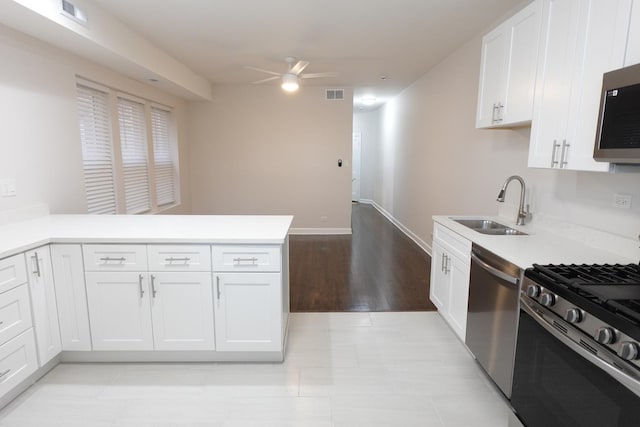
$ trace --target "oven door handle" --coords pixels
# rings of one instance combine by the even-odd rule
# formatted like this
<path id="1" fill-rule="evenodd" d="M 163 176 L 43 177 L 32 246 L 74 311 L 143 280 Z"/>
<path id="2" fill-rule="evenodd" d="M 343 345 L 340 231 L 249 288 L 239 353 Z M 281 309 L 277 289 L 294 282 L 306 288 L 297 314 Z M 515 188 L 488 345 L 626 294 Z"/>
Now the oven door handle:
<path id="1" fill-rule="evenodd" d="M 508 274 L 492 266 L 481 259 L 473 252 L 471 252 L 471 257 L 472 261 L 478 264 L 478 266 L 494 276 L 498 277 L 498 278 L 507 282 L 514 285 L 518 285 L 520 281 L 519 277 L 515 277 Z"/>
<path id="2" fill-rule="evenodd" d="M 636 395 L 640 397 L 640 380 L 615 367 L 611 362 L 607 361 L 585 349 L 568 337 L 556 329 L 546 321 L 542 315 L 529 306 L 522 296 L 521 299 L 521 309 L 531 316 L 534 320 L 548 332 L 569 348 L 583 357 L 590 362 L 604 371 L 627 388 Z M 584 336 L 589 342 L 592 338 L 585 336 L 587 335 L 572 329 L 572 331 Z"/>

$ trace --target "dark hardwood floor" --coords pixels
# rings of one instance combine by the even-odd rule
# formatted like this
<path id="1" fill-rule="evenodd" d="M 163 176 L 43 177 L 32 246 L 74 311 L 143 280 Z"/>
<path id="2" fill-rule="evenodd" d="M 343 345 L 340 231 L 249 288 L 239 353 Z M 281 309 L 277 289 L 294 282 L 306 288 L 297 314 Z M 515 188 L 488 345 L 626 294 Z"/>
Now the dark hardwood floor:
<path id="1" fill-rule="evenodd" d="M 335 236 L 314 235 L 310 236 L 290 236 L 290 292 L 292 312 L 366 311 L 430 311 L 435 309 L 429 299 L 430 257 L 374 208 L 367 204 L 354 204 L 352 215 L 353 235 Z"/>

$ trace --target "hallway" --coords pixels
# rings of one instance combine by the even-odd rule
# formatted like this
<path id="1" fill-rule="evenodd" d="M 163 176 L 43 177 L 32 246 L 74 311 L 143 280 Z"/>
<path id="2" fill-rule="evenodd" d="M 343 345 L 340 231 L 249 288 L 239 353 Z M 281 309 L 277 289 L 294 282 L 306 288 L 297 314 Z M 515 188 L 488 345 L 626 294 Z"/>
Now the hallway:
<path id="1" fill-rule="evenodd" d="M 434 311 L 434 307 L 428 298 L 429 291 L 430 257 L 418 246 L 373 207 L 367 204 L 354 204 L 352 211 L 352 235 L 311 235 L 290 235 L 290 300 L 291 312 L 389 311 Z"/>

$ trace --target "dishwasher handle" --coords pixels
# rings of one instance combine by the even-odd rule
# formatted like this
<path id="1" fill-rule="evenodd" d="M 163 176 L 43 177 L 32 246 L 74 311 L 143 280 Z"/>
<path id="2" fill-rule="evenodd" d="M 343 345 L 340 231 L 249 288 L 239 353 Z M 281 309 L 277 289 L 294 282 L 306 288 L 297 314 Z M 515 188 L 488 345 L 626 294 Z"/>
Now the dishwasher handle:
<path id="1" fill-rule="evenodd" d="M 471 252 L 471 256 L 472 262 L 474 262 L 480 267 L 489 273 L 496 277 L 509 283 L 514 285 L 518 285 L 521 278 L 512 276 L 492 266 L 478 257 L 474 252 Z"/>

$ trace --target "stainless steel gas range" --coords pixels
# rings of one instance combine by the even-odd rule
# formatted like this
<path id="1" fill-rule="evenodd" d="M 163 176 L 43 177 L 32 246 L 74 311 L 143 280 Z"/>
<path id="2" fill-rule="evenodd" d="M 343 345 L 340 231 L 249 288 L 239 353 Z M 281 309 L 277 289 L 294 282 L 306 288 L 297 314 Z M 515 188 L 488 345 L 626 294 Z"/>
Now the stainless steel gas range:
<path id="1" fill-rule="evenodd" d="M 640 425 L 640 265 L 538 265 L 526 270 L 520 297 L 520 310 L 511 402 L 518 416 L 527 427 L 636 427 Z"/>

